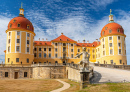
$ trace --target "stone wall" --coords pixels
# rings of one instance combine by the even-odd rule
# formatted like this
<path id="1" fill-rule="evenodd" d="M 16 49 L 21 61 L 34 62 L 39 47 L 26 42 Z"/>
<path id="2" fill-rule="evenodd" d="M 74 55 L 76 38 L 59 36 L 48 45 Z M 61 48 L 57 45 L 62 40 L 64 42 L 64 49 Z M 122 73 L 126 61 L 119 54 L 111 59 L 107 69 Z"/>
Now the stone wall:
<path id="1" fill-rule="evenodd" d="M 0 67 L 0 79 L 15 79 L 15 78 L 19 79 L 28 78 L 32 78 L 32 67 Z M 26 77 L 24 76 L 25 74 L 24 75 L 25 71 L 27 75 Z"/>

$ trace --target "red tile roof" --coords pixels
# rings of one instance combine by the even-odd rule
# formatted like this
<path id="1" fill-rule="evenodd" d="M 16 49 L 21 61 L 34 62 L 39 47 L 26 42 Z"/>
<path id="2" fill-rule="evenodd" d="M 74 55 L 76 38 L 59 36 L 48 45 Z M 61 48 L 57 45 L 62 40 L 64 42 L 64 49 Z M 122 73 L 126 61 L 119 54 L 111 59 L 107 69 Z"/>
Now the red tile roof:
<path id="1" fill-rule="evenodd" d="M 49 41 L 34 41 L 34 44 L 37 45 L 44 45 L 51 46 L 51 42 Z"/>
<path id="2" fill-rule="evenodd" d="M 75 41 L 62 34 L 60 34 L 62 35 L 51 41 L 64 41 L 73 42 L 77 43 L 77 41 Z"/>
<path id="3" fill-rule="evenodd" d="M 77 46 L 88 47 L 95 47 L 101 44 L 100 43 L 100 42 L 95 41 L 92 43 L 77 43 Z"/>

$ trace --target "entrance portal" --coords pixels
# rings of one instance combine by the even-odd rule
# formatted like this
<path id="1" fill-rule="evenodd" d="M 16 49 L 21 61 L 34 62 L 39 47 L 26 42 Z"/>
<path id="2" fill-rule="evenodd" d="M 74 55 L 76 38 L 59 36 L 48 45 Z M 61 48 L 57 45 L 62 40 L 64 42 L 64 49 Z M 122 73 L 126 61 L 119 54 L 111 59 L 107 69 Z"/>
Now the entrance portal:
<path id="1" fill-rule="evenodd" d="M 18 79 L 18 72 L 15 72 L 14 79 Z"/>

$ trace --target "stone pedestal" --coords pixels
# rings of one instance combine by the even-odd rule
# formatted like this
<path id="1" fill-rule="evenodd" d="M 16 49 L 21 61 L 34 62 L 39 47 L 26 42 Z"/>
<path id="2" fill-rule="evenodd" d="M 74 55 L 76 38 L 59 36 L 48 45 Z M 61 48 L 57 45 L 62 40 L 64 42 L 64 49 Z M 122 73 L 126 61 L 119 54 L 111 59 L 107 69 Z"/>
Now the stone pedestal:
<path id="1" fill-rule="evenodd" d="M 80 71 L 80 79 L 81 77 L 80 89 L 82 89 L 86 87 L 87 87 L 87 86 L 89 83 L 89 75 L 90 71 L 89 70 L 87 71 Z"/>

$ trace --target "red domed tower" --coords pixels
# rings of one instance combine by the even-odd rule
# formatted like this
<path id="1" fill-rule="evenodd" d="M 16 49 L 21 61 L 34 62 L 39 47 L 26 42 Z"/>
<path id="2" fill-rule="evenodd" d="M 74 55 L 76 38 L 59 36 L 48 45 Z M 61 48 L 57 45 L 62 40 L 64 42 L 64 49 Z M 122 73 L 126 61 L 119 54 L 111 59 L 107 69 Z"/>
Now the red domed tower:
<path id="1" fill-rule="evenodd" d="M 33 49 L 34 35 L 35 37 L 34 29 L 32 24 L 29 20 L 24 17 L 24 10 L 22 6 L 21 5 L 19 16 L 12 19 L 11 20 L 8 25 L 8 29 L 6 30 L 7 36 L 6 48 L 5 59 L 5 64 L 30 64 L 32 63 L 34 59 Z"/>
<path id="2" fill-rule="evenodd" d="M 127 62 L 126 53 L 126 48 L 125 39 L 126 35 L 124 34 L 124 30 L 121 25 L 118 25 L 120 24 L 114 22 L 113 17 L 112 13 L 111 15 L 111 11 L 110 9 L 109 22 L 109 23 L 102 28 L 101 33 L 101 38 L 100 36 L 101 44 L 101 55 L 102 59 L 100 61 L 102 62 L 100 63 L 107 64 L 105 63 L 110 64 L 115 64 L 120 65 L 125 64 L 126 66 Z"/>

